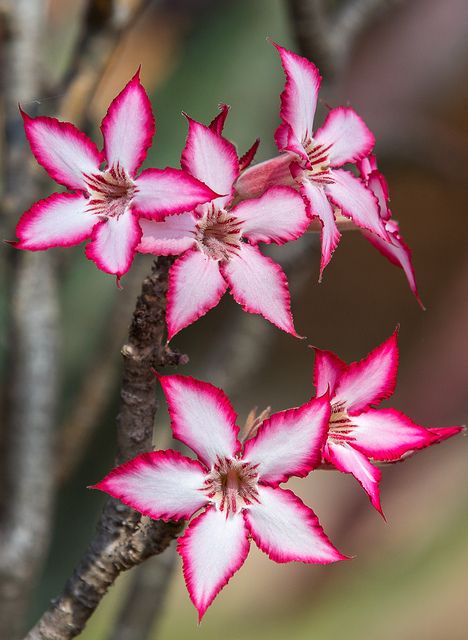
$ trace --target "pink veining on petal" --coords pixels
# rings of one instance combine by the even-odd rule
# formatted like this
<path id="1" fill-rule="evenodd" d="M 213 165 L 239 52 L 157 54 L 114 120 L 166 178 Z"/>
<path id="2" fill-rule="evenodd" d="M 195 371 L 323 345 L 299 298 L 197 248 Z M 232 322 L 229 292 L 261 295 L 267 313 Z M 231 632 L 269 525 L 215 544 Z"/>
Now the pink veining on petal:
<path id="1" fill-rule="evenodd" d="M 155 122 L 150 101 L 140 81 L 140 69 L 112 102 L 101 124 L 101 129 L 104 140 L 104 152 L 109 166 L 120 165 L 133 177 L 136 171 L 145 159 L 147 151 L 151 144 L 155 129 Z"/>
<path id="2" fill-rule="evenodd" d="M 179 538 L 177 549 L 182 558 L 184 576 L 191 600 L 197 609 L 200 622 L 207 609 L 220 591 L 240 568 L 244 562 L 249 552 L 249 543 L 243 517 L 239 514 L 227 518 L 222 512 L 210 507 L 192 521 L 183 536 Z"/>
<path id="3" fill-rule="evenodd" d="M 212 385 L 187 376 L 173 375 L 159 377 L 168 405 L 174 437 L 183 442 L 194 451 L 209 468 L 221 457 L 233 457 L 239 452 L 238 429 L 236 425 L 236 415 L 229 400 L 223 391 Z"/>
<path id="4" fill-rule="evenodd" d="M 170 520 L 187 519 L 207 503 L 207 498 L 201 491 L 207 471 L 198 461 L 188 458 L 173 450 L 144 453 L 112 470 L 103 480 L 92 487 L 107 493 L 143 514 L 154 519 Z"/>
<path id="5" fill-rule="evenodd" d="M 257 546 L 273 560 L 279 563 L 294 561 L 325 564 L 346 559 L 332 544 L 326 536 L 314 512 L 303 503 L 292 491 L 275 487 L 259 486 L 259 501 L 244 512 L 245 522 Z"/>
<path id="6" fill-rule="evenodd" d="M 322 126 L 314 134 L 314 142 L 329 148 L 328 158 L 331 167 L 339 167 L 346 163 L 355 162 L 369 154 L 375 143 L 375 138 L 362 119 L 353 109 L 346 107 L 336 107 L 329 112 Z"/>

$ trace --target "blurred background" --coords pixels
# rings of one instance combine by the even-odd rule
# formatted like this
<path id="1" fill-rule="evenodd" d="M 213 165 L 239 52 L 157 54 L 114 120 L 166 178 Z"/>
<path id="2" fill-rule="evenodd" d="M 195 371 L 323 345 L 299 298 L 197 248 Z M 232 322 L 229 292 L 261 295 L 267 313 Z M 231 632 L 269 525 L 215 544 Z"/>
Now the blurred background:
<path id="1" fill-rule="evenodd" d="M 285 81 L 276 52 L 266 38 L 307 54 L 321 67 L 324 83 L 317 123 L 324 117 L 327 105 L 349 104 L 359 112 L 376 135 L 379 166 L 389 181 L 392 211 L 412 252 L 421 296 L 428 310 L 423 312 L 411 294 L 403 272 L 389 263 L 357 232 L 345 233 L 320 285 L 318 239 L 304 250 L 300 240 L 274 254 L 290 277 L 296 328 L 314 345 L 334 351 L 346 360 L 358 360 L 386 338 L 400 322 L 400 365 L 397 392 L 389 403 L 427 427 L 467 423 L 468 338 L 468 195 L 468 12 L 465 0 L 325 2 L 331 24 L 317 29 L 306 9 L 315 2 L 276 0 L 170 0 L 150 2 L 122 37 L 87 108 L 88 127 L 99 141 L 98 125 L 110 101 L 141 63 L 142 79 L 152 99 L 158 126 L 147 166 L 177 166 L 187 130 L 181 111 L 209 123 L 221 101 L 232 105 L 225 133 L 243 152 L 257 136 L 262 139 L 256 161 L 276 155 L 273 134 L 279 122 L 279 95 Z M 318 471 L 291 486 L 316 512 L 326 532 L 341 551 L 356 558 L 333 566 L 277 565 L 252 546 L 248 561 L 212 605 L 200 627 L 186 592 L 178 559 L 172 550 L 119 578 L 81 636 L 85 640 L 110 640 L 132 593 L 133 611 L 154 605 L 154 639 L 251 640 L 369 638 L 380 640 L 463 640 L 467 638 L 466 601 L 468 594 L 468 441 L 460 436 L 383 471 L 382 502 L 388 523 L 381 520 L 352 476 Z M 60 395 L 57 424 L 59 489 L 49 551 L 27 615 L 31 625 L 63 585 L 90 539 L 104 496 L 86 490 L 113 466 L 120 366 L 119 353 L 142 278 L 150 270 L 151 258 L 142 255 L 117 291 L 112 278 L 97 270 L 80 248 L 50 251 L 58 268 L 61 334 Z M 175 339 L 175 345 L 191 358 L 183 371 L 225 387 L 243 421 L 252 407 L 280 410 L 304 402 L 312 393 L 313 351 L 260 319 L 246 314 L 226 295 L 221 305 Z M 82 0 L 49 0 L 47 11 L 47 39 L 41 44 L 50 85 L 64 72 L 86 3 Z M 163 402 L 155 426 L 155 446 L 166 447 L 170 441 L 167 415 Z M 22 105 L 46 116 L 57 97 L 45 91 Z M 338 29 L 332 19 L 345 3 L 360 10 Z M 65 117 L 75 118 L 73 101 L 61 105 Z M 163 609 L 159 610 L 166 579 L 170 584 Z M 6 296 L 1 297 L 2 325 L 6 323 Z M 10 374 L 3 356 L 3 383 Z M 7 339 L 2 335 L 2 357 L 7 351 Z"/>

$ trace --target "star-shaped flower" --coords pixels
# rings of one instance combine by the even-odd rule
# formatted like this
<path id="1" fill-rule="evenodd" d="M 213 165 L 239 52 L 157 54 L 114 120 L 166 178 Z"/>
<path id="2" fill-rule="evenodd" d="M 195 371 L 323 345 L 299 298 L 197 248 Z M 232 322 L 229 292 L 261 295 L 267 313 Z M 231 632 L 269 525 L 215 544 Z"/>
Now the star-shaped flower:
<path id="1" fill-rule="evenodd" d="M 168 217 L 164 222 L 142 221 L 143 236 L 137 251 L 159 255 L 181 255 L 170 269 L 169 280 L 167 318 L 169 339 L 217 305 L 228 287 L 236 301 L 248 312 L 260 314 L 286 332 L 296 335 L 290 308 L 290 297 L 285 274 L 277 263 L 261 254 L 257 246 L 259 242 L 282 244 L 295 239 L 305 232 L 310 222 L 302 198 L 294 189 L 284 186 L 271 187 L 259 199 L 246 200 L 233 207 L 234 185 L 240 171 L 240 162 L 234 146 L 218 132 L 220 128 L 207 126 L 188 118 L 189 131 L 181 162 L 183 168 L 217 192 L 224 195 L 181 215 Z M 253 151 L 249 149 L 247 162 Z"/>
<path id="2" fill-rule="evenodd" d="M 272 559 L 278 562 L 300 561 L 310 563 L 331 563 L 345 558 L 334 547 L 324 533 L 316 516 L 292 491 L 280 488 L 279 484 L 294 476 L 304 477 L 319 464 L 328 426 L 330 407 L 327 394 L 296 408 L 274 414 L 261 425 L 256 435 L 242 445 L 238 438 L 237 417 L 226 395 L 214 386 L 188 377 L 174 375 L 159 378 L 167 399 L 174 437 L 192 449 L 199 459 L 194 460 L 172 450 L 146 453 L 115 469 L 94 487 L 106 492 L 153 519 L 189 519 L 196 513 L 202 510 L 190 523 L 178 544 L 188 591 L 201 619 L 215 597 L 244 562 L 248 554 L 250 537 Z"/>
<path id="3" fill-rule="evenodd" d="M 143 170 L 137 178 L 136 172 L 144 160 L 155 131 L 155 124 L 150 102 L 141 83 L 138 71 L 119 95 L 113 100 L 101 125 L 105 148 L 100 152 L 92 141 L 72 124 L 48 117 L 31 117 L 22 111 L 26 135 L 36 159 L 56 182 L 68 188 L 70 192 L 56 193 L 34 204 L 20 219 L 16 232 L 19 239 L 15 246 L 21 249 L 41 250 L 59 246 L 72 246 L 90 237 L 91 241 L 86 247 L 86 254 L 101 270 L 116 275 L 118 280 L 129 269 L 141 237 L 140 216 L 156 219 L 181 212 L 212 199 L 216 194 L 204 184 L 184 171 L 170 168 Z"/>
<path id="4" fill-rule="evenodd" d="M 403 269 L 408 281 L 410 288 L 423 310 L 424 306 L 419 296 L 411 254 L 411 250 L 400 235 L 398 222 L 392 219 L 392 215 L 389 205 L 389 196 L 387 183 L 384 176 L 378 169 L 375 155 L 371 155 L 359 161 L 358 165 L 363 182 L 374 194 L 378 199 L 380 214 L 384 222 L 389 237 L 388 241 L 363 229 L 363 235 L 393 264 Z"/>
<path id="5" fill-rule="evenodd" d="M 380 471 L 371 461 L 396 462 L 419 450 L 442 441 L 462 431 L 463 427 L 424 428 L 399 411 L 389 408 L 377 409 L 373 406 L 390 397 L 395 389 L 398 364 L 397 330 L 391 337 L 362 360 L 348 365 L 332 352 L 315 349 L 314 382 L 318 396 L 328 390 L 330 394 L 331 412 L 328 438 L 323 451 L 324 462 L 332 465 L 342 472 L 351 473 L 359 482 L 367 493 L 374 507 L 382 514 L 379 492 Z"/>
<path id="6" fill-rule="evenodd" d="M 350 172 L 341 168 L 345 164 L 354 163 L 369 154 L 374 145 L 374 136 L 353 109 L 345 107 L 331 109 L 322 127 L 314 131 L 313 127 L 321 79 L 319 71 L 313 63 L 298 55 L 276 44 L 286 76 L 286 83 L 281 98 L 281 124 L 274 135 L 279 149 L 285 154 L 251 167 L 241 175 L 235 187 L 242 198 L 256 195 L 272 184 L 290 183 L 291 173 L 307 204 L 310 215 L 319 219 L 322 227 L 322 253 L 320 271 L 321 275 L 338 243 L 341 235 L 337 227 L 350 220 L 356 225 L 388 241 L 388 232 L 380 216 L 376 197 L 361 181 Z"/>

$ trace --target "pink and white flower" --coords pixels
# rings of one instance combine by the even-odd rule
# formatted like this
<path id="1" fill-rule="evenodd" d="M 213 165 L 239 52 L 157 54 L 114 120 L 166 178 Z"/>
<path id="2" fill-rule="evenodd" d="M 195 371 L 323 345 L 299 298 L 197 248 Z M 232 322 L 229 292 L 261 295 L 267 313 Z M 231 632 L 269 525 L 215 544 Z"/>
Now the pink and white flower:
<path id="1" fill-rule="evenodd" d="M 280 484 L 292 476 L 304 477 L 320 463 L 322 449 L 327 436 L 330 408 L 327 393 L 297 408 L 274 414 L 261 425 L 255 437 L 242 444 L 238 437 L 237 417 L 226 395 L 219 389 L 207 383 L 179 375 L 159 377 L 167 399 L 174 437 L 192 449 L 199 459 L 194 460 L 172 450 L 146 453 L 115 469 L 94 487 L 113 496 L 151 518 L 167 520 L 189 519 L 201 510 L 192 520 L 178 543 L 178 551 L 182 558 L 184 575 L 190 596 L 201 618 L 218 593 L 242 565 L 248 554 L 250 537 L 271 559 L 281 563 L 292 561 L 311 563 L 329 563 L 344 559 L 325 535 L 315 514 L 292 491 L 280 488 Z"/>
<path id="2" fill-rule="evenodd" d="M 314 120 L 321 80 L 317 67 L 307 59 L 276 45 L 286 76 L 286 83 L 281 98 L 281 114 L 282 123 L 276 131 L 275 137 L 279 150 L 285 153 L 278 157 L 251 167 L 241 175 L 235 187 L 242 198 L 256 195 L 269 185 L 284 182 L 289 183 L 292 177 L 301 191 L 311 216 L 318 218 L 322 227 L 322 254 L 320 270 L 321 276 L 338 243 L 341 235 L 337 224 L 350 219 L 354 224 L 388 242 L 389 234 L 380 216 L 376 197 L 362 182 L 350 172 L 341 168 L 345 164 L 354 163 L 368 155 L 373 147 L 375 140 L 373 135 L 360 117 L 349 107 L 340 107 L 331 109 L 322 127 L 314 132 Z"/>
<path id="3" fill-rule="evenodd" d="M 155 124 L 149 99 L 141 83 L 138 71 L 119 95 L 113 100 L 101 125 L 104 142 L 103 152 L 99 151 L 94 143 L 72 124 L 48 117 L 31 117 L 22 111 L 26 135 L 36 159 L 56 182 L 68 188 L 70 192 L 54 194 L 34 204 L 20 219 L 16 232 L 19 239 L 14 245 L 21 249 L 41 250 L 59 246 L 70 246 L 90 238 L 85 254 L 102 270 L 120 277 L 128 271 L 141 238 L 140 217 L 160 219 L 170 214 L 180 213 L 201 203 L 211 200 L 215 194 L 204 184 L 184 171 L 170 168 L 162 169 L 146 169 L 136 176 L 137 171 L 144 160 L 155 131 Z"/>
<path id="4" fill-rule="evenodd" d="M 388 233 L 388 241 L 366 230 L 362 231 L 364 236 L 393 264 L 403 269 L 408 281 L 410 288 L 423 310 L 424 306 L 419 296 L 411 254 L 411 250 L 400 235 L 398 222 L 392 219 L 392 214 L 389 207 L 389 195 L 387 183 L 384 176 L 378 169 L 375 155 L 371 154 L 357 163 L 364 183 L 374 194 L 378 200 L 381 217 L 384 221 L 385 227 Z"/>
<path id="5" fill-rule="evenodd" d="M 169 339 L 217 305 L 228 287 L 235 299 L 247 312 L 260 314 L 283 330 L 296 336 L 290 308 L 290 296 L 285 274 L 277 263 L 261 254 L 257 246 L 259 242 L 282 244 L 303 234 L 310 222 L 302 199 L 294 189 L 286 186 L 278 186 L 268 189 L 261 198 L 248 200 L 233 206 L 234 184 L 240 172 L 240 162 L 234 146 L 220 134 L 227 110 L 223 110 L 210 127 L 188 118 L 189 131 L 181 162 L 183 168 L 222 196 L 181 215 L 168 217 L 164 222 L 142 221 L 143 235 L 137 251 L 159 255 L 180 255 L 171 268 L 169 276 L 167 319 Z M 255 144 L 241 160 L 245 163 L 250 161 L 256 148 Z"/>
<path id="6" fill-rule="evenodd" d="M 397 332 L 363 359 L 348 365 L 332 352 L 315 349 L 314 382 L 318 396 L 329 390 L 331 410 L 328 438 L 323 450 L 323 462 L 334 466 L 340 471 L 352 474 L 366 491 L 374 507 L 382 514 L 379 492 L 381 472 L 372 462 L 397 462 L 419 450 L 442 441 L 462 431 L 463 427 L 424 428 L 399 411 L 389 408 L 377 409 L 373 407 L 391 396 L 395 390 L 398 362 Z"/>

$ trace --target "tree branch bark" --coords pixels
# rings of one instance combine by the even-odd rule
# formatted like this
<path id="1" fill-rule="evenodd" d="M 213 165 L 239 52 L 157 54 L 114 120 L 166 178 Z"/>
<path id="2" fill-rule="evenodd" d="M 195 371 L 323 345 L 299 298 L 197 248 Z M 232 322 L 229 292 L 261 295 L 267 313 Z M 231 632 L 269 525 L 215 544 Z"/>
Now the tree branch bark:
<path id="1" fill-rule="evenodd" d="M 182 528 L 182 522 L 152 521 L 114 499 L 107 499 L 95 535 L 82 559 L 66 584 L 63 593 L 52 602 L 49 608 L 27 636 L 27 640 L 66 640 L 76 637 L 82 630 L 109 587 L 121 572 L 139 564 L 147 558 L 162 553 Z M 120 464 L 145 451 L 151 450 L 154 418 L 157 410 L 156 392 L 156 380 L 150 368 L 186 363 L 188 357 L 171 351 L 165 341 L 165 310 L 168 272 L 172 259 L 164 257 L 155 261 L 151 274 L 145 279 L 134 312 L 127 342 L 122 349 L 123 369 L 120 410 L 117 419 L 117 450 L 116 463 Z"/>

